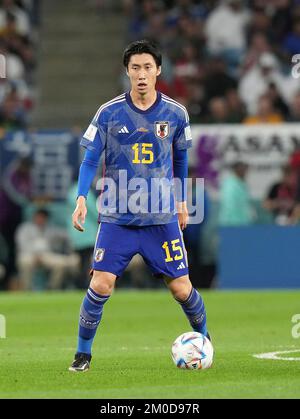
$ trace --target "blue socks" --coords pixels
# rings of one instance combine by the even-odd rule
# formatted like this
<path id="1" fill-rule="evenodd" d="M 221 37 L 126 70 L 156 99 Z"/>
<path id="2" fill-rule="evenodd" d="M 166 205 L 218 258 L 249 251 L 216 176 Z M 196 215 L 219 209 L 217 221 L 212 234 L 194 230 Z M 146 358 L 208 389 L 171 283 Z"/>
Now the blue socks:
<path id="1" fill-rule="evenodd" d="M 180 304 L 188 319 L 194 331 L 201 333 L 207 337 L 206 316 L 206 312 L 203 300 L 201 296 L 195 288 L 193 288 L 188 298 L 183 302 L 176 299 Z"/>
<path id="2" fill-rule="evenodd" d="M 80 311 L 79 330 L 79 334 L 77 352 L 91 354 L 91 349 L 92 345 L 97 329 L 102 317 L 103 307 L 105 303 L 109 298 L 109 295 L 103 296 L 98 294 L 89 287 L 87 293 L 82 303 Z"/>
<path id="3" fill-rule="evenodd" d="M 80 313 L 79 330 L 79 334 L 77 352 L 91 354 L 91 349 L 97 329 L 102 317 L 103 307 L 110 296 L 99 295 L 93 289 L 89 288 L 81 306 Z M 202 297 L 194 287 L 186 301 L 178 301 L 186 315 L 194 331 L 199 332 L 207 336 L 206 317 L 206 313 L 204 303 Z"/>

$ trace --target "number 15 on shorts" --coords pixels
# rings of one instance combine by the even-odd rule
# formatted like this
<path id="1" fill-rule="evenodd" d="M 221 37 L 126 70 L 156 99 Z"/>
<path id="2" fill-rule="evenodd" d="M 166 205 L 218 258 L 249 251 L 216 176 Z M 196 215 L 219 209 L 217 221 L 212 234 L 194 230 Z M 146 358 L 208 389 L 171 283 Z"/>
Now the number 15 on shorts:
<path id="1" fill-rule="evenodd" d="M 167 241 L 163 243 L 162 247 L 165 251 L 166 255 L 165 262 L 171 262 L 175 260 L 177 261 L 182 259 L 183 257 L 183 253 L 181 245 L 177 243 L 180 243 L 180 239 L 175 239 L 170 242 L 171 246 L 172 254 L 174 257 L 171 256 L 171 254 L 169 244 Z"/>

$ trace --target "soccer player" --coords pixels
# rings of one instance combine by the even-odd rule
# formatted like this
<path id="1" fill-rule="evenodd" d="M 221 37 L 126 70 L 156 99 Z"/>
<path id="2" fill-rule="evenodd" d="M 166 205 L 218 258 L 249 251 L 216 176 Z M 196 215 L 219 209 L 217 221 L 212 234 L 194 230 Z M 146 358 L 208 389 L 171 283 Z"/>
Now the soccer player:
<path id="1" fill-rule="evenodd" d="M 191 145 L 191 134 L 188 115 L 185 107 L 155 89 L 156 81 L 161 72 L 162 57 L 157 47 L 147 40 L 132 42 L 124 51 L 123 61 L 131 86 L 130 91 L 121 95 L 102 105 L 98 110 L 82 138 L 81 143 L 87 150 L 80 168 L 77 204 L 72 217 L 73 226 L 81 232 L 87 212 L 86 201 L 90 186 L 95 176 L 101 154 L 105 152 L 105 179 L 111 179 L 105 192 L 103 189 L 99 220 L 99 228 L 95 244 L 91 282 L 80 309 L 78 348 L 69 371 L 86 371 L 90 368 L 92 343 L 101 320 L 104 305 L 111 296 L 117 278 L 120 277 L 133 256 L 139 252 L 154 275 L 163 279 L 174 297 L 181 306 L 189 321 L 193 330 L 208 336 L 204 303 L 200 295 L 190 282 L 188 272 L 188 263 L 181 230 L 186 227 L 188 220 L 185 187 L 172 189 L 155 188 L 160 180 L 180 179 L 182 183 L 187 176 L 187 150 Z M 171 193 L 166 201 L 167 191 Z M 138 192 L 136 187 L 139 182 Z"/>

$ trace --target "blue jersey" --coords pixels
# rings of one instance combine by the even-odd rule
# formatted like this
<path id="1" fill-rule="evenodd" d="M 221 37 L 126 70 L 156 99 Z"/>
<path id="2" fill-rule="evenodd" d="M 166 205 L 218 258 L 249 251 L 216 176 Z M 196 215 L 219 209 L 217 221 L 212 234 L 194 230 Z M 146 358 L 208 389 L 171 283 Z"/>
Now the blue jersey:
<path id="1" fill-rule="evenodd" d="M 142 226 L 149 225 L 166 224 L 177 220 L 173 181 L 173 149 L 183 150 L 191 147 L 191 133 L 188 114 L 184 106 L 165 95 L 157 91 L 157 99 L 151 107 L 144 111 L 136 107 L 132 101 L 129 93 L 125 93 L 106 103 L 100 107 L 82 138 L 81 145 L 96 153 L 100 157 L 104 151 L 104 178 L 113 180 L 114 186 L 108 182 L 102 193 L 100 208 L 100 221 L 111 223 Z"/>

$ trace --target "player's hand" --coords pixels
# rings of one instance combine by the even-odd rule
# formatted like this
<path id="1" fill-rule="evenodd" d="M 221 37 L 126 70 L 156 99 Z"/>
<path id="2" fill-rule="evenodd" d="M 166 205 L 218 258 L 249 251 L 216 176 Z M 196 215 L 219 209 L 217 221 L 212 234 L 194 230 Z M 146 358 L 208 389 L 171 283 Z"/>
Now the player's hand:
<path id="1" fill-rule="evenodd" d="M 84 231 L 82 224 L 84 224 L 86 215 L 87 214 L 87 210 L 85 202 L 85 197 L 81 196 L 79 196 L 77 200 L 77 205 L 72 215 L 72 219 L 73 227 L 79 231 L 82 232 Z"/>
<path id="2" fill-rule="evenodd" d="M 187 226 L 189 218 L 189 215 L 186 203 L 186 201 L 182 202 L 178 202 L 176 203 L 179 223 L 181 230 L 184 230 Z"/>

